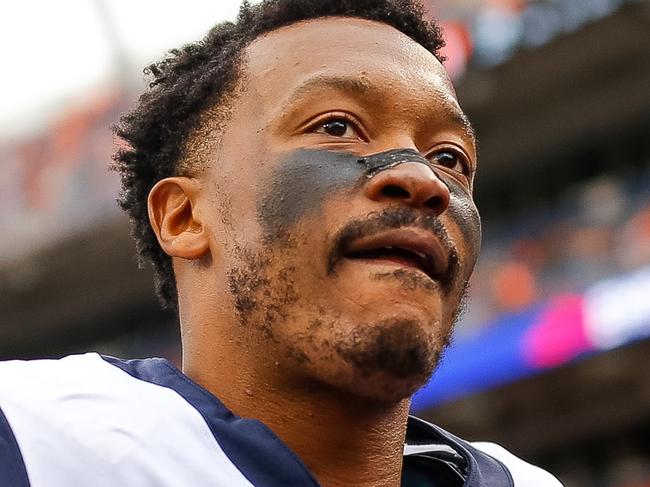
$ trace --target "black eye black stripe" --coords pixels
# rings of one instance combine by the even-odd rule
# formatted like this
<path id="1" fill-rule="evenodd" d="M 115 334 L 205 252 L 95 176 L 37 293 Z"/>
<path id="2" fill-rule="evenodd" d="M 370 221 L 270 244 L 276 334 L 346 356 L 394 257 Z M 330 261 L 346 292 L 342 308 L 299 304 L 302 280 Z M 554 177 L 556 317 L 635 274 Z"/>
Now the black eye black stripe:
<path id="1" fill-rule="evenodd" d="M 357 162 L 366 166 L 367 170 L 371 175 L 379 171 L 384 170 L 402 163 L 411 162 L 421 163 L 430 167 L 430 162 L 418 152 L 412 149 L 393 149 L 391 150 L 359 158 Z"/>

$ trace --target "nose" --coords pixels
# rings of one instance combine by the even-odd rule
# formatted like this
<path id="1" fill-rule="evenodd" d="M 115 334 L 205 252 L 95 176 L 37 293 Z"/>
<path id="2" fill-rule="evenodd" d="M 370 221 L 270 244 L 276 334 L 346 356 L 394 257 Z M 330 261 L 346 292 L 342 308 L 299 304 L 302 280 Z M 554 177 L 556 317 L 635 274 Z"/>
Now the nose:
<path id="1" fill-rule="evenodd" d="M 383 170 L 373 176 L 367 183 L 365 189 L 366 197 L 374 201 L 397 202 L 421 209 L 427 209 L 434 212 L 437 217 L 449 207 L 450 196 L 448 187 L 434 172 L 431 168 L 422 163 L 412 162 L 406 162 L 388 169 Z"/>

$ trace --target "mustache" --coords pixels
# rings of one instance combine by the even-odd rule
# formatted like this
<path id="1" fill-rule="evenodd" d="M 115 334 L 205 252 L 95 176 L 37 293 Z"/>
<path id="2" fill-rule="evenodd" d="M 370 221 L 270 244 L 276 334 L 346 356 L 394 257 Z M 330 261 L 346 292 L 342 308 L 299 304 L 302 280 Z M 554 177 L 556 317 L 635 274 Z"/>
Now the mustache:
<path id="1" fill-rule="evenodd" d="M 354 241 L 359 238 L 370 236 L 383 231 L 407 227 L 411 228 L 415 227 L 430 232 L 441 244 L 444 248 L 447 256 L 447 270 L 441 281 L 443 288 L 448 291 L 458 279 L 460 272 L 460 261 L 458 251 L 444 225 L 436 216 L 423 213 L 415 209 L 406 207 L 387 208 L 379 212 L 373 212 L 365 218 L 351 221 L 335 234 L 333 247 L 328 258 L 328 274 L 333 274 L 337 263 L 344 257 L 344 251 Z"/>

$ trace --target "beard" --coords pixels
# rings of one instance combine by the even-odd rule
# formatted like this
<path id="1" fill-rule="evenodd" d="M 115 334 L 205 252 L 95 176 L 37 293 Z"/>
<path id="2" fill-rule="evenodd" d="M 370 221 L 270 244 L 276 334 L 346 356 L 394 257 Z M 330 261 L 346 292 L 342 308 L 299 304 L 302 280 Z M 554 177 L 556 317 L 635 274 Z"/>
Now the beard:
<path id="1" fill-rule="evenodd" d="M 400 379 L 409 379 L 418 378 L 424 381 L 431 375 L 449 341 L 449 335 L 443 336 L 432 336 L 426 333 L 421 323 L 409 319 L 390 318 L 377 323 L 367 324 L 355 327 L 353 336 L 339 337 L 335 345 L 336 354 L 353 366 L 359 375 L 366 378 L 378 374 L 391 376 Z M 430 323 L 425 326 L 435 326 L 435 323 Z"/>
<path id="2" fill-rule="evenodd" d="M 282 246 L 266 247 L 257 253 L 240 247 L 236 249 L 238 264 L 228 271 L 228 282 L 241 325 L 268 342 L 269 350 L 279 350 L 278 362 L 289 365 L 290 370 L 306 374 L 309 378 L 369 399 L 392 403 L 407 398 L 430 379 L 450 342 L 453 325 L 464 306 L 467 286 L 463 291 L 452 323 L 442 324 L 436 319 L 428 322 L 398 317 L 378 317 L 376 321 L 355 321 L 326 306 L 319 305 L 301 291 L 299 270 L 303 267 L 290 264 L 287 256 L 295 254 L 295 246 L 286 240 Z"/>

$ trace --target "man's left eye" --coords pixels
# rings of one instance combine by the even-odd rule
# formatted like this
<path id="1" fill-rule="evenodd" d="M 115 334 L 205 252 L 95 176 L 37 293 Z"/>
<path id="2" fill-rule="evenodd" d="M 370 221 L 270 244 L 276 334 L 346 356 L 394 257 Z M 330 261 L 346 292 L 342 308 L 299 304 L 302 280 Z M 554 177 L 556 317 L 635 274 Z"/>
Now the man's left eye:
<path id="1" fill-rule="evenodd" d="M 457 152 L 452 150 L 442 150 L 435 153 L 432 158 L 432 162 L 448 168 L 466 175 L 468 171 L 467 165 L 463 156 Z"/>

